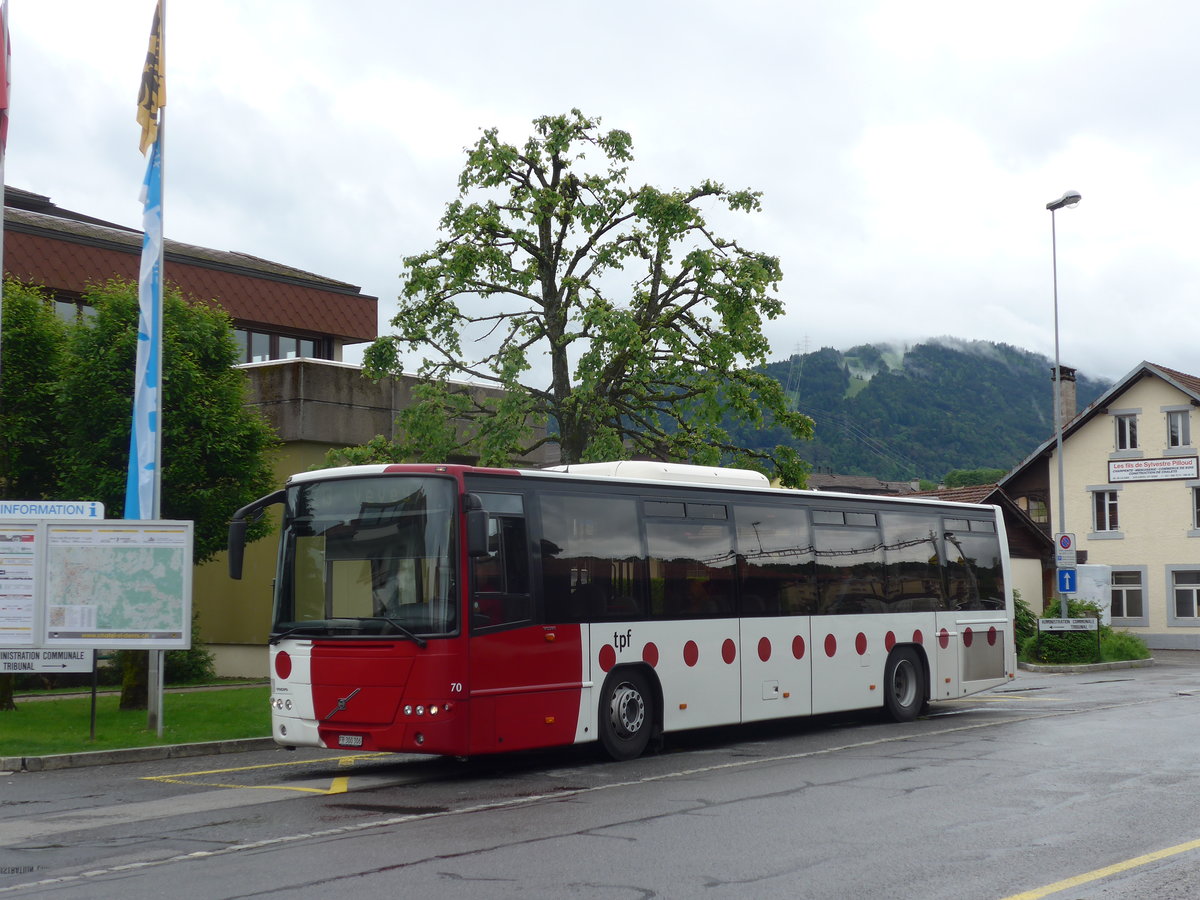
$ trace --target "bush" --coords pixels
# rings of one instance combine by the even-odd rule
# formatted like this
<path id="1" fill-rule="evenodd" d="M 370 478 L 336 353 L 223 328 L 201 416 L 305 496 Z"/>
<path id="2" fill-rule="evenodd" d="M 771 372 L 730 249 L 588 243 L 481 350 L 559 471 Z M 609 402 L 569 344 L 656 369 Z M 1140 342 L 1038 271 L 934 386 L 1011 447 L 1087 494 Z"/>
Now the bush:
<path id="1" fill-rule="evenodd" d="M 1014 605 L 1014 635 L 1017 647 L 1022 647 L 1026 639 L 1031 636 L 1036 637 L 1037 631 L 1037 615 L 1023 598 L 1019 590 L 1013 590 Z"/>
<path id="2" fill-rule="evenodd" d="M 1151 654 L 1142 638 L 1128 632 L 1112 631 L 1106 636 L 1102 637 L 1101 646 L 1101 658 L 1105 661 L 1117 661 L 1149 658 Z"/>
<path id="3" fill-rule="evenodd" d="M 1040 642 L 1037 634 L 1022 647 L 1028 655 L 1025 659 L 1030 662 L 1055 665 L 1082 664 L 1100 662 L 1101 656 L 1097 644 L 1097 636 L 1095 632 L 1049 632 L 1041 634 Z"/>
<path id="4" fill-rule="evenodd" d="M 1102 613 L 1096 604 L 1068 599 L 1067 618 L 1094 618 L 1099 621 L 1099 649 L 1096 632 L 1057 632 L 1043 634 L 1039 640 L 1034 619 L 1032 633 L 1022 635 L 1021 626 L 1016 626 L 1019 659 L 1025 662 L 1049 664 L 1083 664 L 1104 661 L 1119 661 L 1149 658 L 1150 652 L 1141 638 L 1127 632 L 1117 632 L 1100 621 Z M 1047 618 L 1058 618 L 1059 605 L 1057 599 L 1051 606 L 1052 614 Z M 1028 607 L 1022 602 L 1016 610 L 1019 618 L 1021 606 Z"/>

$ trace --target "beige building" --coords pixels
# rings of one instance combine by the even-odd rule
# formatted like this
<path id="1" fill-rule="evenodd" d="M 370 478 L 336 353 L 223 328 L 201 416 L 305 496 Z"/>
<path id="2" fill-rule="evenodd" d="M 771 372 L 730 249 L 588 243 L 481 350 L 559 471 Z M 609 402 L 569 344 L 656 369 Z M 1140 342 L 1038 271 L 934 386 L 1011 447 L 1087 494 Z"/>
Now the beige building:
<path id="1" fill-rule="evenodd" d="M 1198 461 L 1200 378 L 1143 361 L 1083 412 L 1070 419 L 1063 430 L 1062 457 L 1065 528 L 1061 528 L 1056 503 L 1059 495 L 1056 439 L 1048 440 L 1001 482 L 1006 492 L 1046 530 L 1074 533 L 1079 565 L 1107 567 L 1107 596 L 1113 625 L 1141 636 L 1152 649 L 1200 649 L 1200 473 Z"/>

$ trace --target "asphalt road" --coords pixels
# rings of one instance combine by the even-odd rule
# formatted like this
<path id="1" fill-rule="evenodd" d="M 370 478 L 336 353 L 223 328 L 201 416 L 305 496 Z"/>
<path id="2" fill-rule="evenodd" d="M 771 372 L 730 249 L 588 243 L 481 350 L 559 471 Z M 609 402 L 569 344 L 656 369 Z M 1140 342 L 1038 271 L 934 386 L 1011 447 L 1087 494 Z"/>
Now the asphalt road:
<path id="1" fill-rule="evenodd" d="M 932 716 L 901 726 L 866 713 L 672 736 L 664 753 L 619 765 L 583 748 L 466 761 L 392 755 L 267 751 L 0 776 L 0 897 L 319 897 L 334 893 L 359 897 L 552 898 L 732 897 L 985 898 L 992 900 L 1195 897 L 1200 854 L 1195 738 L 1200 721 L 1200 654 L 1162 654 L 1152 668 L 1066 674 L 1023 673 L 1007 688 L 961 702 L 934 704 Z"/>

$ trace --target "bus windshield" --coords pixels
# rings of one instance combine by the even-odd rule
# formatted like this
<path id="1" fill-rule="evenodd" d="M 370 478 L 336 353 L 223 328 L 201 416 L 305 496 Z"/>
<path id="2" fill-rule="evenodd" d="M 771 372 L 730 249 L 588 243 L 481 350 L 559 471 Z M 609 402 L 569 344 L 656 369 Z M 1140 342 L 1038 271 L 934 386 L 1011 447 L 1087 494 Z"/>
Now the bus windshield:
<path id="1" fill-rule="evenodd" d="M 424 646 L 423 636 L 452 634 L 458 629 L 454 558 L 454 481 L 438 477 L 375 476 L 303 482 L 288 487 L 282 539 L 283 548 L 275 605 L 272 640 L 286 636 L 361 636 L 411 639 Z"/>

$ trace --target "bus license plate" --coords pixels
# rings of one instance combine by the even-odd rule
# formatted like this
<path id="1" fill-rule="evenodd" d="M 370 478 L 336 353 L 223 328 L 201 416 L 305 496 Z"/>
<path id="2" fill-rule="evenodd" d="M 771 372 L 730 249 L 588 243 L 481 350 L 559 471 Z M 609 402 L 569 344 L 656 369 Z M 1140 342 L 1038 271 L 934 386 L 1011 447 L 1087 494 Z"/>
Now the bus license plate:
<path id="1" fill-rule="evenodd" d="M 363 735 L 340 734 L 338 738 L 338 745 L 344 747 L 361 747 L 363 744 Z"/>

